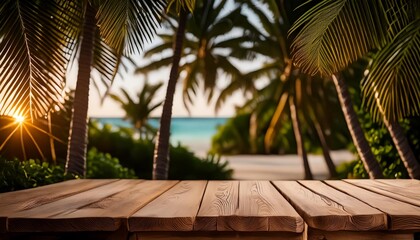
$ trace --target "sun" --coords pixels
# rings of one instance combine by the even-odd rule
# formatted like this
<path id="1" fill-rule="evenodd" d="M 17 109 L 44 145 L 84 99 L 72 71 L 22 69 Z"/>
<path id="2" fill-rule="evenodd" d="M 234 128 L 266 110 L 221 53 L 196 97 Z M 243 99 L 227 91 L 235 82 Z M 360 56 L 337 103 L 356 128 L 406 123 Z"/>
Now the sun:
<path id="1" fill-rule="evenodd" d="M 21 124 L 25 121 L 25 117 L 20 115 L 16 115 L 12 117 L 16 118 L 15 119 L 15 122 L 19 124 Z"/>

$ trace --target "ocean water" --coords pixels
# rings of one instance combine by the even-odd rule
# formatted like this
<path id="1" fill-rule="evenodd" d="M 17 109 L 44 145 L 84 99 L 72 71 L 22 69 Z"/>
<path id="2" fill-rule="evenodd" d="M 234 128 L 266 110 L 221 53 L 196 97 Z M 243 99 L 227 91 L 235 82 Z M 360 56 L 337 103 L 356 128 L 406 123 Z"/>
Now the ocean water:
<path id="1" fill-rule="evenodd" d="M 211 140 L 212 136 L 216 133 L 217 127 L 225 123 L 228 118 L 178 118 L 176 117 L 172 119 L 171 126 L 171 143 L 175 145 L 179 143 L 186 146 L 195 153 L 200 156 L 205 156 L 211 145 Z M 132 127 L 131 123 L 121 118 L 93 118 L 91 119 L 96 120 L 103 124 L 110 124 L 117 127 Z M 148 122 L 157 129 L 159 126 L 159 118 L 151 118 Z"/>

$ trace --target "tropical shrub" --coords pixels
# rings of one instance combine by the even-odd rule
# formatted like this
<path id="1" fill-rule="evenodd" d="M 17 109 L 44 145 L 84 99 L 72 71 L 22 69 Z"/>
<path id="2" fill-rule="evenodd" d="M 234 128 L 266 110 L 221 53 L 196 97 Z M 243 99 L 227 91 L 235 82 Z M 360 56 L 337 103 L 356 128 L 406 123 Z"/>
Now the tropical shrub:
<path id="1" fill-rule="evenodd" d="M 198 179 L 216 180 L 230 179 L 234 170 L 229 169 L 227 162 L 222 163 L 219 157 L 212 155 L 207 156 L 207 158 L 201 159 L 195 156 L 194 154 L 184 147 L 179 145 L 175 147 L 172 146 L 170 150 L 170 158 L 169 179 L 191 179 L 189 180 Z"/>
<path id="2" fill-rule="evenodd" d="M 111 156 L 111 154 L 98 152 L 97 148 L 91 148 L 87 154 L 86 178 L 99 179 L 107 179 L 111 178 L 128 179 L 137 178 L 135 174 L 134 170 L 123 167 L 120 163 L 118 159 Z"/>
<path id="3" fill-rule="evenodd" d="M 80 177 L 69 174 L 65 176 L 64 172 L 64 168 L 63 164 L 59 165 L 49 164 L 51 163 L 31 159 L 27 161 L 21 161 L 16 158 L 9 160 L 3 157 L 0 157 L 0 192 L 12 191 L 17 190 L 31 188 L 55 183 L 70 179 L 78 178 Z M 127 178 L 137 178 L 135 174 L 134 170 L 124 167 L 120 164 L 118 159 L 114 158 L 109 154 L 99 152 L 94 148 L 89 150 L 87 157 L 87 178 L 105 179 L 110 178 L 118 178 L 122 179 Z"/>
<path id="4" fill-rule="evenodd" d="M 351 93 L 354 103 L 354 107 L 356 111 L 363 130 L 375 157 L 379 161 L 384 177 L 389 178 L 408 178 L 408 174 L 404 165 L 385 126 L 380 122 L 374 122 L 372 116 L 364 108 L 361 95 L 360 85 L 359 84 L 366 66 L 366 62 L 360 61 L 351 66 L 344 74 L 348 81 L 349 85 L 349 92 Z M 420 117 L 411 117 L 399 121 L 399 123 L 403 129 L 415 156 L 420 156 Z M 360 159 L 356 159 L 347 169 L 347 173 L 342 169 L 345 176 L 352 178 L 368 178 L 368 175 Z M 356 149 L 350 145 L 349 149 L 356 153 Z"/>
<path id="5" fill-rule="evenodd" d="M 54 183 L 73 178 L 75 178 L 71 175 L 65 176 L 63 166 L 49 164 L 49 163 L 31 159 L 27 161 L 21 161 L 15 158 L 11 160 L 9 160 L 3 157 L 0 157 L 0 192 L 12 191 L 17 190 L 36 187 L 40 186 Z"/>
<path id="6" fill-rule="evenodd" d="M 374 155 L 379 162 L 385 178 L 409 178 L 407 171 L 399 155 L 385 126 L 379 123 L 373 122 L 371 116 L 368 114 L 358 114 L 367 139 Z M 415 155 L 420 156 L 420 117 L 414 117 L 400 121 L 400 125 L 404 130 L 410 145 Z M 351 177 L 356 178 L 368 178 L 368 174 L 364 168 L 362 162 L 358 159 L 351 172 Z"/>
<path id="7" fill-rule="evenodd" d="M 106 124 L 102 126 L 96 122 L 91 122 L 89 129 L 89 148 L 95 148 L 99 151 L 108 153 L 112 156 L 119 159 L 122 166 L 130 168 L 134 170 L 137 177 L 144 179 L 151 179 L 152 175 L 154 144 L 151 140 L 145 139 L 135 139 L 133 130 L 122 128 L 115 128 L 110 125 Z M 215 158 L 211 158 L 201 159 L 193 153 L 183 146 L 179 145 L 170 147 L 170 160 L 169 179 L 231 179 L 232 171 L 228 169 L 227 164 L 222 163 Z"/>
<path id="8" fill-rule="evenodd" d="M 241 154 L 295 154 L 297 149 L 292 125 L 286 115 L 281 121 L 279 132 L 273 142 L 269 152 L 267 153 L 264 144 L 264 137 L 270 123 L 273 112 L 266 112 L 268 117 L 260 119 L 257 136 L 254 143 L 255 149 L 251 148 L 251 141 L 249 132 L 250 126 L 250 113 L 240 113 L 231 118 L 223 125 L 219 126 L 217 131 L 212 140 L 212 144 L 210 152 L 213 154 L 228 155 Z M 349 140 L 348 132 L 342 129 L 343 122 L 339 122 L 340 119 L 332 119 L 331 126 L 334 128 L 329 130 L 326 136 L 330 149 L 342 149 L 347 147 Z M 305 149 L 312 153 L 321 154 L 322 150 L 318 142 L 318 139 L 314 138 L 313 130 L 303 125 L 303 137 Z"/>
<path id="9" fill-rule="evenodd" d="M 225 124 L 218 127 L 217 133 L 213 136 L 212 141 L 212 146 L 210 152 L 217 154 L 249 154 L 251 149 L 249 131 L 248 131 L 250 124 L 250 114 L 239 114 L 229 119 Z"/>

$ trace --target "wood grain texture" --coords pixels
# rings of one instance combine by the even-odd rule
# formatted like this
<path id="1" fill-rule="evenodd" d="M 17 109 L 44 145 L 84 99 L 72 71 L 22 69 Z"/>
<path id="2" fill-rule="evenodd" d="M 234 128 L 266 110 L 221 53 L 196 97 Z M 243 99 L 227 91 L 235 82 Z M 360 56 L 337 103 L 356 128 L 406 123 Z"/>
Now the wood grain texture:
<path id="1" fill-rule="evenodd" d="M 204 192 L 207 182 L 205 181 L 182 181 L 132 215 L 128 220 L 128 224 L 130 232 L 141 231 L 192 231 L 195 218 L 197 214 Z"/>
<path id="2" fill-rule="evenodd" d="M 343 230 L 358 231 L 379 230 L 386 229 L 387 220 L 385 214 L 348 195 L 334 189 L 318 181 L 302 181 L 301 183 L 288 181 L 274 181 L 273 183 L 280 191 L 292 204 L 308 225 L 313 228 L 329 231 L 338 231 Z"/>
<path id="3" fill-rule="evenodd" d="M 50 203 L 69 196 L 73 195 L 101 186 L 117 181 L 118 180 L 71 180 L 49 185 L 35 188 L 0 194 L 0 232 L 5 232 L 6 230 L 7 216 L 22 211 L 27 210 L 46 204 Z"/>
<path id="4" fill-rule="evenodd" d="M 364 202 L 374 207 L 387 214 L 389 219 L 389 230 L 409 230 L 420 231 L 420 207 L 415 206 L 374 192 L 370 191 L 348 183 L 343 181 L 326 181 L 327 184 L 332 186 L 337 189 L 355 197 Z"/>
<path id="5" fill-rule="evenodd" d="M 179 182 L 177 181 L 148 181 L 130 180 L 129 184 L 130 186 L 122 191 L 108 197 L 103 198 L 99 200 L 69 213 L 65 212 L 60 215 L 56 215 L 56 217 L 69 218 L 76 218 L 93 217 L 97 216 L 102 217 L 106 217 L 126 219 L 134 213 Z"/>
<path id="6" fill-rule="evenodd" d="M 224 217 L 229 216 L 235 215 L 238 208 L 239 190 L 239 181 L 209 181 L 206 188 L 202 203 L 196 218 L 194 225 L 194 230 L 205 231 L 213 231 L 219 230 L 223 230 L 219 227 L 224 224 Z"/>
<path id="7" fill-rule="evenodd" d="M 14 205 L 18 204 L 23 205 L 21 209 L 29 209 L 33 205 L 40 205 L 71 195 L 102 185 L 107 184 L 118 180 L 86 180 L 77 179 L 73 180 L 65 181 L 49 185 L 28 189 L 4 193 L 0 193 L 0 211 L 9 205 Z"/>
<path id="8" fill-rule="evenodd" d="M 52 231 L 116 231 L 119 227 L 122 221 L 105 216 L 80 217 L 76 218 L 71 216 L 71 213 L 91 204 L 113 195 L 132 187 L 137 183 L 131 180 L 120 180 L 92 189 L 46 204 L 38 206 L 22 211 L 16 211 L 8 216 L 8 229 L 12 232 L 29 232 Z"/>
<path id="9" fill-rule="evenodd" d="M 346 180 L 346 182 L 353 184 L 371 191 L 405 202 L 415 205 L 420 207 L 420 181 L 407 179 L 405 180 Z"/>
<path id="10" fill-rule="evenodd" d="M 303 231 L 303 220 L 293 208 L 272 185 L 269 181 L 241 181 L 239 184 L 239 202 L 237 212 L 235 216 L 227 216 L 223 226 L 219 228 L 225 230 L 244 231 L 278 231 L 301 232 Z"/>
<path id="11" fill-rule="evenodd" d="M 258 240 L 265 239 L 269 240 L 273 239 L 280 240 L 303 240 L 304 236 L 300 233 L 284 232 L 227 232 L 212 232 L 194 231 L 192 232 L 141 232 L 131 236 L 130 240 L 155 240 L 159 239 L 166 240 L 164 239 L 177 240 L 189 239 L 194 240 L 209 240 L 213 239 L 222 240 L 241 239 L 246 240 Z"/>

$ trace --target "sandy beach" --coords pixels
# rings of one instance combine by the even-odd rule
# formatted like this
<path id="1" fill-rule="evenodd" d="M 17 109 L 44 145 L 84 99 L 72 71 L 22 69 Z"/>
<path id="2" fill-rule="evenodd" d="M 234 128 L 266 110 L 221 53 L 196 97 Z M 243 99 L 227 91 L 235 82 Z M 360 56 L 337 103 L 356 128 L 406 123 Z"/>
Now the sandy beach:
<path id="1" fill-rule="evenodd" d="M 302 179 L 304 175 L 304 171 L 302 161 L 300 157 L 296 155 L 235 155 L 233 156 L 223 156 L 222 159 L 229 162 L 229 166 L 234 170 L 233 178 L 240 180 L 291 180 Z M 322 155 L 308 155 L 310 167 L 315 179 L 326 179 L 328 176 L 328 170 Z M 336 166 L 343 162 L 349 161 L 355 159 L 352 153 L 346 150 L 340 150 L 338 151 L 332 151 L 331 156 Z"/>
<path id="2" fill-rule="evenodd" d="M 229 163 L 229 167 L 234 170 L 233 178 L 240 180 L 292 180 L 303 179 L 304 173 L 302 160 L 297 154 L 290 154 L 288 155 L 238 155 L 222 156 L 222 161 L 226 161 Z M 323 155 L 318 155 L 308 154 L 309 163 L 313 175 L 315 179 L 328 179 L 328 170 Z M 194 139 L 190 139 L 183 139 L 182 144 L 186 146 L 198 156 L 206 158 L 208 149 L 211 147 L 210 138 Z M 357 158 L 352 153 L 347 150 L 337 150 L 330 152 L 332 159 L 337 167 L 340 163 L 351 161 Z"/>

